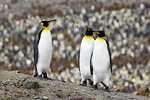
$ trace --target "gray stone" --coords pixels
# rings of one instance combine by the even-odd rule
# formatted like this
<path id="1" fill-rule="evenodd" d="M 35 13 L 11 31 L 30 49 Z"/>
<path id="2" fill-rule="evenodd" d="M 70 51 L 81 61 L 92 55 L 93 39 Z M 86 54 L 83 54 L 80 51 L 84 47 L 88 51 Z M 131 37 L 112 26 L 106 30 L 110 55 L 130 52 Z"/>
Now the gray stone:
<path id="1" fill-rule="evenodd" d="M 39 83 L 35 81 L 25 81 L 23 84 L 23 88 L 30 89 L 35 89 L 39 88 Z"/>

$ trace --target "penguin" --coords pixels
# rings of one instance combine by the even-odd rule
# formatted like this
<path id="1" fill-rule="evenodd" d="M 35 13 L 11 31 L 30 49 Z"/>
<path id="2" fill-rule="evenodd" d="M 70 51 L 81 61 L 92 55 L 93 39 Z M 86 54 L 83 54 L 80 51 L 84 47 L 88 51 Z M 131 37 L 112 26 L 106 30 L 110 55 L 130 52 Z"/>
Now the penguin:
<path id="1" fill-rule="evenodd" d="M 53 20 L 45 21 L 41 21 L 38 26 L 35 36 L 34 43 L 34 58 L 35 72 L 34 77 L 40 76 L 38 77 L 42 78 L 42 74 L 44 78 L 49 79 L 47 76 L 47 74 L 51 72 L 51 69 L 49 68 L 50 66 L 52 55 L 52 40 L 51 33 L 48 27 L 48 25 L 52 22 L 56 21 L 55 19 Z"/>
<path id="2" fill-rule="evenodd" d="M 92 37 L 93 33 L 92 29 L 87 26 L 86 25 L 87 29 L 85 33 L 85 36 L 83 38 L 81 42 L 79 54 L 79 68 L 81 76 L 82 82 L 82 84 L 80 85 L 85 86 L 87 85 L 87 80 L 89 80 L 90 85 L 93 85 L 92 78 L 92 71 L 93 73 L 92 68 L 92 64 L 91 60 L 94 44 L 94 38 Z"/>
<path id="3" fill-rule="evenodd" d="M 105 88 L 105 90 L 109 92 L 110 91 L 109 88 L 109 84 L 110 76 L 112 72 L 112 65 L 111 54 L 108 41 L 103 38 L 104 37 L 108 34 L 104 31 L 94 31 L 94 33 L 96 33 L 98 37 L 96 39 L 94 43 L 93 54 L 92 58 L 93 68 L 93 86 L 96 90 L 97 89 L 99 88 L 97 87 L 98 83 L 102 83 Z"/>

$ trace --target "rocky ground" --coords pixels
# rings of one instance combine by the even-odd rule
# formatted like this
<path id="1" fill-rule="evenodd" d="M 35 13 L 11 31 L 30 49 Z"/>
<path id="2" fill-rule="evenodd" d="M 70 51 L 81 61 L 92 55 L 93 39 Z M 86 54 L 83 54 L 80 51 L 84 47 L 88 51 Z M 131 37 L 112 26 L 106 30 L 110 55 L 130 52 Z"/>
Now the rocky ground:
<path id="1" fill-rule="evenodd" d="M 149 100 L 149 98 L 132 94 L 123 93 L 117 92 L 106 92 L 102 90 L 94 90 L 93 88 L 80 86 L 80 85 L 69 83 L 71 82 L 65 82 L 53 80 L 40 80 L 42 79 L 32 77 L 32 76 L 19 73 L 16 71 L 1 71 L 0 69 L 0 99 L 3 100 L 63 100 L 61 99 L 66 100 Z"/>
<path id="2" fill-rule="evenodd" d="M 83 36 L 84 31 L 86 25 L 96 30 L 105 30 L 108 34 L 108 38 L 112 55 L 113 67 L 113 72 L 110 83 L 111 88 L 123 88 L 124 92 L 132 92 L 137 90 L 141 87 L 150 85 L 150 20 L 150 4 L 149 0 L 96 0 L 55 0 L 14 0 L 0 0 L 0 65 L 0 70 L 19 70 L 21 73 L 32 74 L 34 69 L 33 60 L 33 45 L 34 35 L 38 24 L 41 20 L 52 19 L 57 19 L 57 23 L 52 23 L 49 28 L 51 29 L 53 41 L 53 57 L 51 65 L 52 71 L 50 75 L 51 78 L 59 80 L 71 81 L 71 82 L 79 84 L 80 82 L 80 76 L 78 68 L 77 59 L 80 46 L 80 42 Z"/>

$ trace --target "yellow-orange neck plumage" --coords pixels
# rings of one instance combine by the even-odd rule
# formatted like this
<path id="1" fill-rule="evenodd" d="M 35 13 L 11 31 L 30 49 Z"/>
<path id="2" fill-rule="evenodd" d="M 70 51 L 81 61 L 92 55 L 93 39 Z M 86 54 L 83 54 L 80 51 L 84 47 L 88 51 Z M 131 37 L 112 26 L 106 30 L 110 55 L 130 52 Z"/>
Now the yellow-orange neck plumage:
<path id="1" fill-rule="evenodd" d="M 97 40 L 104 41 L 104 39 L 100 37 L 97 37 Z"/>
<path id="2" fill-rule="evenodd" d="M 83 38 L 88 39 L 92 39 L 94 37 L 90 36 L 86 36 Z"/>

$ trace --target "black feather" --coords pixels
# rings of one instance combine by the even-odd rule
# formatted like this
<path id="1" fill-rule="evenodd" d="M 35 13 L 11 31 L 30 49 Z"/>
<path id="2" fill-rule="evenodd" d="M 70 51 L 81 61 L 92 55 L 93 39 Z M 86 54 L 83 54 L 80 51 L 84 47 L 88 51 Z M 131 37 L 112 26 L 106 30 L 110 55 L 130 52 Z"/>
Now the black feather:
<path id="1" fill-rule="evenodd" d="M 79 49 L 78 56 L 78 62 L 79 72 L 80 70 L 80 51 Z"/>
<path id="2" fill-rule="evenodd" d="M 106 40 L 105 40 L 107 44 L 107 48 L 109 53 L 110 59 L 110 64 L 111 74 L 112 72 L 112 64 L 111 53 L 108 41 Z"/>
<path id="3" fill-rule="evenodd" d="M 92 52 L 90 60 L 90 70 L 92 76 L 93 74 L 93 67 L 92 60 L 93 52 Z"/>

